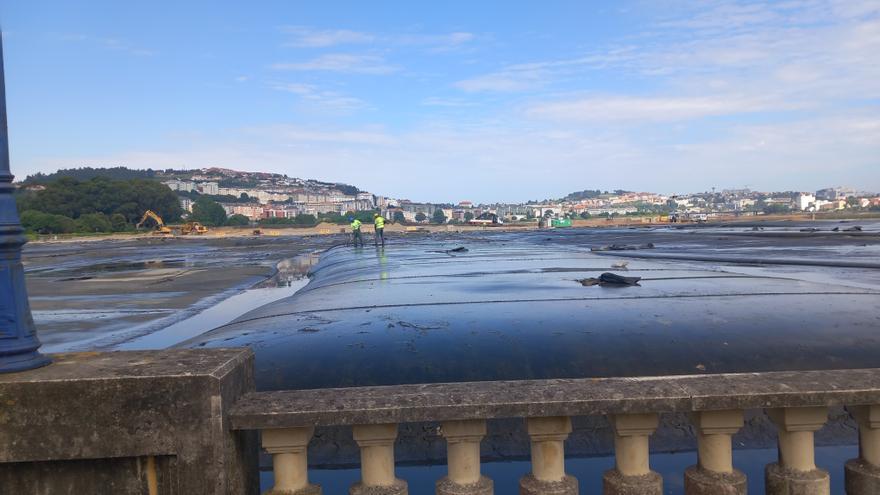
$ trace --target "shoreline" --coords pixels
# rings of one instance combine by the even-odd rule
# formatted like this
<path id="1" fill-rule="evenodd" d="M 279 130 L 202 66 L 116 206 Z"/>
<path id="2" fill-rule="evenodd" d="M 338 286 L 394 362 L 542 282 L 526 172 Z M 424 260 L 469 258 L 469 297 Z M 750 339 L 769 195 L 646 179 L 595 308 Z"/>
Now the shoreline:
<path id="1" fill-rule="evenodd" d="M 259 227 L 263 234 L 253 235 L 254 227 L 211 227 L 208 233 L 199 235 L 158 235 L 147 232 L 132 233 L 39 235 L 35 238 L 31 237 L 28 242 L 32 244 L 42 244 L 76 242 L 93 242 L 110 240 L 157 239 L 181 239 L 188 240 L 222 238 L 301 237 L 348 234 L 349 229 L 347 225 L 322 223 L 312 227 L 276 226 Z M 731 215 L 713 218 L 705 222 L 681 222 L 677 223 L 661 222 L 659 216 L 640 216 L 605 219 L 573 219 L 571 228 L 603 228 L 642 227 L 717 226 L 734 223 L 741 224 L 776 222 L 789 222 L 809 221 L 816 222 L 849 220 L 854 221 L 880 219 L 880 212 L 867 212 L 851 213 L 834 212 L 814 215 L 807 213 L 776 215 L 742 216 Z M 496 226 L 485 226 L 454 224 L 398 224 L 389 222 L 386 226 L 386 233 L 411 234 L 426 233 L 509 232 L 545 230 L 534 222 L 505 224 Z M 364 225 L 362 229 L 366 233 L 373 233 L 372 225 Z"/>

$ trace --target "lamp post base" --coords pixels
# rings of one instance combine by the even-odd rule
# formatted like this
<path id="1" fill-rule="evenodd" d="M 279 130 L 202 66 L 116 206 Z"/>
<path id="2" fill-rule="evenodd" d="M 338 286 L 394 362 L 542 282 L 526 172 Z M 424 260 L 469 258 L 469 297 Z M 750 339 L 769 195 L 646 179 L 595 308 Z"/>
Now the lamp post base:
<path id="1" fill-rule="evenodd" d="M 25 371 L 41 367 L 51 363 L 51 359 L 34 350 L 34 351 L 19 354 L 7 355 L 0 355 L 0 373 L 8 373 Z"/>

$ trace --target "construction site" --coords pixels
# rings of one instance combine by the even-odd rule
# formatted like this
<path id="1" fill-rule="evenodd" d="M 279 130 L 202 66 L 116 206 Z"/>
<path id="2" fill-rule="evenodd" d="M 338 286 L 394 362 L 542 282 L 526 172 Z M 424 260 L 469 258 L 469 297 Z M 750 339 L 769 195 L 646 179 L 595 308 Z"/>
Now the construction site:
<path id="1" fill-rule="evenodd" d="M 143 236 L 138 239 L 29 244 L 24 251 L 24 261 L 34 317 L 45 349 L 53 351 L 247 347 L 254 351 L 257 391 L 480 381 L 662 376 L 880 367 L 877 303 L 880 298 L 880 223 L 829 222 L 775 222 L 594 229 L 557 228 L 533 231 L 419 232 L 391 234 L 386 247 L 351 248 L 347 234 L 304 236 L 253 236 L 246 238 Z M 333 479 L 357 461 L 357 447 L 342 429 L 330 428 L 317 433 L 312 461 Z M 422 465 L 442 461 L 439 439 L 428 425 L 417 424 L 401 429 L 400 461 Z M 522 426 L 501 422 L 483 443 L 483 455 L 508 467 L 529 455 L 525 444 L 510 439 Z M 651 446 L 665 462 L 686 462 L 690 435 L 680 433 L 674 416 L 664 418 Z M 854 424 L 840 409 L 819 435 L 831 458 L 852 453 Z M 569 454 L 584 457 L 584 469 L 613 452 L 607 440 L 590 440 L 598 424 L 577 422 Z M 737 438 L 739 448 L 768 453 L 775 441 L 767 419 L 754 415 Z M 219 315 L 200 322 L 198 316 L 213 310 Z"/>

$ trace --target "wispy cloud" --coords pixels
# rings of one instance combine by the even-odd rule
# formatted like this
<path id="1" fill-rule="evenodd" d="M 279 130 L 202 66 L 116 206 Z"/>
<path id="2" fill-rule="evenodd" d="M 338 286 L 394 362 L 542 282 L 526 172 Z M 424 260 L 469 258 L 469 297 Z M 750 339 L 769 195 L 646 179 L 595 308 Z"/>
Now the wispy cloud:
<path id="1" fill-rule="evenodd" d="M 116 38 L 99 37 L 81 34 L 66 34 L 59 36 L 59 39 L 66 42 L 73 42 L 90 43 L 101 47 L 108 50 L 124 52 L 136 56 L 152 56 L 156 55 L 156 51 L 133 46 L 129 42 Z"/>
<path id="2" fill-rule="evenodd" d="M 370 44 L 382 45 L 389 48 L 412 47 L 423 47 L 433 51 L 450 51 L 461 47 L 475 40 L 477 35 L 463 31 L 455 31 L 447 33 L 402 33 L 378 34 L 346 29 L 320 29 L 304 26 L 283 26 L 280 31 L 291 36 L 290 41 L 285 42 L 282 46 L 301 48 L 324 48 L 345 45 Z"/>
<path id="3" fill-rule="evenodd" d="M 768 97 L 758 97 L 739 95 L 718 95 L 714 96 L 684 97 L 642 97 L 618 96 L 577 98 L 534 104 L 527 108 L 526 114 L 533 117 L 569 121 L 623 121 L 646 122 L 666 122 L 688 120 L 706 117 L 750 113 L 765 111 L 791 110 L 799 107 Z"/>
<path id="4" fill-rule="evenodd" d="M 322 90 L 315 86 L 310 84 L 273 82 L 269 84 L 272 89 L 289 93 L 299 96 L 301 100 L 340 110 L 349 111 L 361 109 L 368 107 L 367 103 L 360 99 L 354 97 L 348 96 L 332 91 Z"/>
<path id="5" fill-rule="evenodd" d="M 286 43 L 284 46 L 318 48 L 349 44 L 360 44 L 371 43 L 377 38 L 372 34 L 344 29 L 328 29 L 322 30 L 301 26 L 283 26 L 282 31 L 292 36 L 292 40 Z"/>
<path id="6" fill-rule="evenodd" d="M 311 129 L 293 125 L 277 125 L 270 126 L 247 128 L 242 131 L 247 135 L 271 140 L 284 145 L 289 145 L 309 143 L 327 143 L 333 145 L 387 146 L 396 143 L 396 138 L 380 129 L 366 128 L 351 128 Z"/>
<path id="7" fill-rule="evenodd" d="M 298 71 L 322 71 L 361 74 L 373 74 L 378 75 L 396 72 L 399 68 L 389 64 L 380 56 L 370 55 L 343 54 L 338 53 L 323 55 L 303 62 L 288 62 L 272 64 L 271 68 L 275 70 Z"/>
<path id="8" fill-rule="evenodd" d="M 487 74 L 455 82 L 454 86 L 466 92 L 519 92 L 537 89 L 544 85 L 545 81 L 546 72 L 542 70 L 520 70 L 511 69 L 493 73 Z"/>
<path id="9" fill-rule="evenodd" d="M 428 97 L 422 100 L 421 104 L 424 106 L 443 107 L 457 108 L 464 107 L 472 107 L 478 104 L 475 102 L 457 98 Z"/>

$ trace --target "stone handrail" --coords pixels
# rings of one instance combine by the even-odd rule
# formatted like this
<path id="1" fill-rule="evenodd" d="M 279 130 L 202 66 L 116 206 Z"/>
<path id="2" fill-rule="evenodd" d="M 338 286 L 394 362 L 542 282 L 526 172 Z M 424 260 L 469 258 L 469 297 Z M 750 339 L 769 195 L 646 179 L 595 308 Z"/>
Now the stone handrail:
<path id="1" fill-rule="evenodd" d="M 561 379 L 406 385 L 247 393 L 230 410 L 230 425 L 237 430 L 262 430 L 263 446 L 273 457 L 277 494 L 316 494 L 320 488 L 307 482 L 307 447 L 315 426 L 352 425 L 354 438 L 361 449 L 362 481 L 352 487 L 351 494 L 407 494 L 406 482 L 394 476 L 394 447 L 398 423 L 440 421 L 448 446 L 449 475 L 437 482 L 437 494 L 492 494 L 492 481 L 480 474 L 480 442 L 486 431 L 486 419 L 524 417 L 532 447 L 532 472 L 520 479 L 520 494 L 576 494 L 578 481 L 564 472 L 564 442 L 571 430 L 571 416 L 607 415 L 614 434 L 616 466 L 603 477 L 604 494 L 662 494 L 662 478 L 649 467 L 649 440 L 662 413 L 691 413 L 697 433 L 698 464 L 685 471 L 686 494 L 745 494 L 746 476 L 733 468 L 731 438 L 743 425 L 743 410 L 764 409 L 778 428 L 780 461 L 767 466 L 765 477 L 766 494 L 829 494 L 829 473 L 815 466 L 813 434 L 826 422 L 828 406 L 845 406 L 860 426 L 860 457 L 846 464 L 846 485 L 848 495 L 880 494 L 880 369 L 840 370 L 625 378 Z"/>

